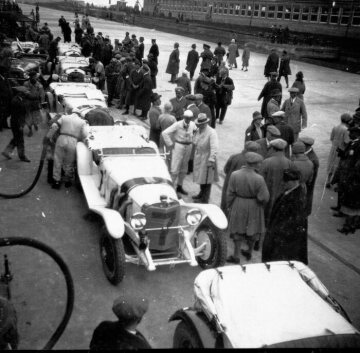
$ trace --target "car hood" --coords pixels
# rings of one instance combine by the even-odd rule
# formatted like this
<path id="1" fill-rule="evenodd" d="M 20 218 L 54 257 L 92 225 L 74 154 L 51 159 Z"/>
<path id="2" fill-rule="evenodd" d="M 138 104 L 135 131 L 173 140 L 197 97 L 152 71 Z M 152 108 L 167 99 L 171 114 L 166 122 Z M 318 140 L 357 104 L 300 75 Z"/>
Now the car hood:
<path id="1" fill-rule="evenodd" d="M 19 70 L 28 72 L 39 67 L 40 63 L 39 61 L 33 60 L 22 60 L 16 59 L 12 61 L 11 68 L 13 69 L 17 69 Z"/>

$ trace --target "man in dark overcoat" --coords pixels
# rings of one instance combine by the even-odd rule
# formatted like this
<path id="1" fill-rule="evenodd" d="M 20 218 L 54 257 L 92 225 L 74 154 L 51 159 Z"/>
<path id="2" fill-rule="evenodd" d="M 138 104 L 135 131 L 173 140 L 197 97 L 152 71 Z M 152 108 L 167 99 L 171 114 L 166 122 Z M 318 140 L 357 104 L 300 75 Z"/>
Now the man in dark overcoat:
<path id="1" fill-rule="evenodd" d="M 107 83 L 108 97 L 107 103 L 109 107 L 112 105 L 112 101 L 115 96 L 115 90 L 116 86 L 120 73 L 121 69 L 121 65 L 119 61 L 115 58 L 112 58 L 110 64 L 107 65 L 105 69 L 105 74 Z"/>
<path id="2" fill-rule="evenodd" d="M 12 97 L 12 92 L 10 84 L 8 80 L 7 75 L 11 65 L 11 60 L 12 54 L 11 50 L 7 50 L 3 49 L 0 55 L 0 132 L 4 128 L 8 128 L 7 118 L 10 114 L 11 103 Z"/>
<path id="3" fill-rule="evenodd" d="M 138 92 L 143 80 L 143 72 L 141 69 L 140 63 L 136 58 L 134 62 L 134 67 L 130 73 L 129 77 L 128 78 L 129 83 L 127 93 L 125 100 L 125 112 L 121 115 L 125 115 L 129 114 L 129 107 L 135 103 Z"/>
<path id="4" fill-rule="evenodd" d="M 266 119 L 268 118 L 267 107 L 268 103 L 272 97 L 272 95 L 271 95 L 275 89 L 281 90 L 279 91 L 282 92 L 282 87 L 280 83 L 276 81 L 277 75 L 278 75 L 276 71 L 274 71 L 269 74 L 270 76 L 270 81 L 267 82 L 264 86 L 258 97 L 258 101 L 259 101 L 263 98 L 262 104 L 261 111 L 262 116 Z"/>
<path id="5" fill-rule="evenodd" d="M 262 262 L 279 261 L 299 261 L 308 264 L 307 243 L 307 232 L 306 221 L 307 217 L 305 208 L 306 202 L 306 191 L 300 184 L 300 173 L 296 168 L 292 168 L 283 172 L 284 191 L 275 201 L 267 227 L 262 250 Z"/>
<path id="6" fill-rule="evenodd" d="M 176 79 L 179 72 L 180 58 L 179 47 L 179 43 L 175 42 L 177 43 L 174 43 L 174 49 L 171 53 L 169 57 L 168 65 L 167 66 L 166 73 L 171 75 L 170 83 L 175 83 L 175 79 Z"/>
<path id="7" fill-rule="evenodd" d="M 204 50 L 200 55 L 201 59 L 202 57 L 202 62 L 200 67 L 201 69 L 201 70 L 206 68 L 207 70 L 208 68 L 209 72 L 212 64 L 212 60 L 214 56 L 210 49 L 210 46 L 207 44 L 203 44 L 203 48 Z"/>
<path id="8" fill-rule="evenodd" d="M 264 69 L 264 76 L 268 78 L 270 77 L 270 73 L 272 72 L 276 72 L 278 71 L 279 63 L 280 59 L 276 49 L 271 49 L 271 51 L 267 59 Z"/>
<path id="9" fill-rule="evenodd" d="M 158 64 L 159 48 L 157 44 L 156 43 L 156 39 L 152 39 L 152 41 L 151 39 L 152 45 L 149 51 L 149 54 L 152 54 L 156 63 L 157 64 Z"/>
<path id="10" fill-rule="evenodd" d="M 145 120 L 147 119 L 147 115 L 150 109 L 151 105 L 151 98 L 153 93 L 152 90 L 152 81 L 150 75 L 150 68 L 145 64 L 143 64 L 142 68 L 143 74 L 143 78 L 138 92 L 136 96 L 135 105 L 135 109 L 140 110 L 142 110 L 142 115 L 138 116 L 141 120 Z"/>
<path id="11" fill-rule="evenodd" d="M 192 48 L 188 53 L 186 64 L 186 70 L 189 71 L 190 75 L 190 80 L 192 80 L 194 76 L 194 73 L 197 67 L 199 60 L 199 54 L 196 50 L 196 44 L 192 44 Z"/>
<path id="12" fill-rule="evenodd" d="M 283 51 L 280 63 L 279 71 L 278 82 L 280 82 L 282 76 L 284 76 L 286 84 L 286 88 L 290 87 L 289 86 L 288 76 L 291 75 L 290 62 L 290 57 L 285 49 Z"/>
<path id="13" fill-rule="evenodd" d="M 157 87 L 156 77 L 158 73 L 158 66 L 154 58 L 153 54 L 148 54 L 148 65 L 150 69 L 150 75 L 153 85 L 153 89 L 156 89 Z"/>

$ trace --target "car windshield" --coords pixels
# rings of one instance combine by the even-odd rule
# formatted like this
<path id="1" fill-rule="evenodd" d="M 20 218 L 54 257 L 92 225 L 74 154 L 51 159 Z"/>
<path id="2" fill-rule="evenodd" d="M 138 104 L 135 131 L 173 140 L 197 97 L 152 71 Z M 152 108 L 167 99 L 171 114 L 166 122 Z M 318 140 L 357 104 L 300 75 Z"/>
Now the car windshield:
<path id="1" fill-rule="evenodd" d="M 135 148 L 123 147 L 114 147 L 110 148 L 103 148 L 103 154 L 106 155 L 144 155 L 149 154 L 154 155 L 157 153 L 156 152 L 153 148 L 149 147 L 139 147 Z"/>

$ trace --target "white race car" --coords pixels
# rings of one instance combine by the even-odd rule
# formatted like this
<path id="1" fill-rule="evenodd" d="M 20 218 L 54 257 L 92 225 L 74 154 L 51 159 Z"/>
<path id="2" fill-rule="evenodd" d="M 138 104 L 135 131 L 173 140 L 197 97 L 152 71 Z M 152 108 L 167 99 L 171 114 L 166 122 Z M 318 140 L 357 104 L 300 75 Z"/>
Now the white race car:
<path id="1" fill-rule="evenodd" d="M 39 45 L 38 43 L 29 41 L 27 42 L 13 41 L 11 44 L 11 49 L 14 54 L 19 53 L 32 53 L 38 49 L 39 49 Z"/>
<path id="2" fill-rule="evenodd" d="M 78 57 L 82 56 L 81 49 L 81 47 L 76 43 L 59 43 L 58 46 L 59 52 L 59 56 L 69 56 Z"/>
<path id="3" fill-rule="evenodd" d="M 145 128 L 136 125 L 116 126 L 94 126 L 90 128 L 90 133 L 87 143 L 79 142 L 77 146 L 77 172 L 90 210 L 100 215 L 104 222 L 104 229 L 100 242 L 100 252 L 105 274 L 111 283 L 116 284 L 123 279 L 125 272 L 125 263 L 142 264 L 151 272 L 161 265 L 173 265 L 184 263 L 205 268 L 213 268 L 224 264 L 226 257 L 226 238 L 222 232 L 227 226 L 227 219 L 219 207 L 211 204 L 186 203 L 177 197 L 165 160 L 165 156 L 160 154 L 156 144 L 149 140 Z"/>
<path id="4" fill-rule="evenodd" d="M 244 348 L 248 349 L 287 348 L 360 348 L 360 333 L 351 323 L 346 313 L 339 303 L 331 296 L 326 288 L 311 269 L 302 263 L 294 261 L 288 262 L 274 262 L 222 267 L 201 272 L 194 281 L 195 303 L 192 308 L 184 308 L 173 314 L 169 321 L 180 320 L 175 330 L 172 348 L 182 349 L 187 348 Z"/>
<path id="5" fill-rule="evenodd" d="M 60 81 L 65 82 L 80 82 L 91 83 L 91 75 L 86 73 L 90 72 L 89 63 L 89 59 L 82 56 L 78 57 L 68 56 L 58 56 L 58 63 L 55 70 L 56 74 L 58 74 Z"/>

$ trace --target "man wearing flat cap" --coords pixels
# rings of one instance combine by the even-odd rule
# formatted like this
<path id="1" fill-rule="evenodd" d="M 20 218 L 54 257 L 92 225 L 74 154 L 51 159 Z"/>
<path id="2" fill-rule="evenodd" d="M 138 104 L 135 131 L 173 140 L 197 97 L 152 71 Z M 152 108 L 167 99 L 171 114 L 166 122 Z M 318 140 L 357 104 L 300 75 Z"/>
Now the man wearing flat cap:
<path id="1" fill-rule="evenodd" d="M 306 108 L 304 103 L 301 99 L 297 97 L 299 91 L 297 87 L 292 87 L 288 90 L 291 96 L 282 104 L 281 110 L 285 112 L 285 117 L 284 121 L 294 130 L 294 135 L 295 141 L 297 141 L 299 134 L 301 130 L 307 127 L 307 113 Z"/>
<path id="2" fill-rule="evenodd" d="M 167 66 L 166 73 L 171 75 L 170 83 L 175 83 L 175 81 L 179 72 L 180 60 L 179 43 L 175 42 L 177 43 L 174 43 L 174 49 L 171 53 L 169 57 L 168 65 Z"/>
<path id="3" fill-rule="evenodd" d="M 258 101 L 263 100 L 262 102 L 261 113 L 264 118 L 267 119 L 268 117 L 267 107 L 268 103 L 272 97 L 271 93 L 272 93 L 276 90 L 282 92 L 282 85 L 277 80 L 277 72 L 271 72 L 270 75 L 270 79 L 264 86 L 258 97 Z"/>
<path id="4" fill-rule="evenodd" d="M 240 253 L 245 256 L 247 261 L 251 260 L 254 243 L 260 239 L 261 234 L 265 233 L 264 205 L 269 201 L 269 192 L 263 177 L 257 173 L 263 159 L 262 156 L 254 152 L 246 152 L 244 157 L 247 164 L 239 170 L 233 172 L 230 177 L 226 200 L 230 215 L 229 220 L 229 233 L 234 242 L 234 255 L 229 257 L 226 261 L 234 263 L 240 263 Z M 248 251 L 241 250 L 241 244 L 244 239 L 248 246 Z"/>
<path id="5" fill-rule="evenodd" d="M 253 114 L 252 122 L 251 122 L 250 126 L 246 129 L 245 134 L 245 143 L 248 141 L 256 141 L 261 139 L 266 136 L 265 135 L 265 129 L 262 123 L 263 118 L 260 112 L 256 111 Z"/>
<path id="6" fill-rule="evenodd" d="M 198 93 L 199 94 L 195 94 L 196 102 L 195 100 L 196 104 L 201 114 L 202 113 L 206 114 L 207 117 L 211 119 L 212 117 L 211 111 L 208 105 L 203 102 L 203 98 L 204 98 L 202 94 Z"/>
<path id="7" fill-rule="evenodd" d="M 147 299 L 132 293 L 130 296 L 123 295 L 116 299 L 114 302 L 112 310 L 117 317 L 119 321 L 104 321 L 99 324 L 94 331 L 90 344 L 90 351 L 111 350 L 126 350 L 151 349 L 150 345 L 146 339 L 136 328 L 141 321 L 145 313 L 147 312 L 149 304 Z"/>
<path id="8" fill-rule="evenodd" d="M 211 62 L 214 56 L 210 49 L 210 46 L 207 44 L 203 44 L 203 51 L 200 55 L 201 59 L 202 57 L 202 62 L 200 68 L 201 70 L 206 68 L 206 69 L 210 70 L 211 66 Z"/>
<path id="9" fill-rule="evenodd" d="M 196 44 L 192 44 L 191 48 L 192 48 L 188 53 L 186 64 L 186 70 L 189 71 L 190 75 L 190 80 L 193 80 L 195 70 L 196 70 L 199 60 L 199 54 L 196 50 Z"/>
<path id="10" fill-rule="evenodd" d="M 275 89 L 270 93 L 271 98 L 267 104 L 267 116 L 270 117 L 274 114 L 273 113 L 280 111 L 281 100 L 282 98 L 282 93 L 279 89 Z"/>
<path id="11" fill-rule="evenodd" d="M 170 99 L 170 103 L 172 104 L 173 108 L 171 114 L 174 115 L 177 121 L 181 120 L 184 112 L 186 110 L 187 102 L 185 97 L 184 96 L 184 89 L 181 87 L 176 87 L 175 90 L 175 97 Z"/>
<path id="12" fill-rule="evenodd" d="M 181 76 L 175 79 L 175 81 L 178 87 L 180 87 L 184 88 L 184 94 L 186 95 L 191 94 L 192 89 L 190 80 L 187 75 L 187 71 L 183 71 Z"/>
<path id="13" fill-rule="evenodd" d="M 183 119 L 173 124 L 161 133 L 167 147 L 172 149 L 172 154 L 170 172 L 174 185 L 177 185 L 176 190 L 180 194 L 189 195 L 183 188 L 183 184 L 188 168 L 188 162 L 189 162 L 192 150 L 192 144 L 196 127 L 195 123 L 192 121 L 193 117 L 192 111 L 186 110 L 183 115 Z"/>
<path id="14" fill-rule="evenodd" d="M 263 156 L 264 159 L 268 157 L 272 154 L 273 151 L 272 151 L 270 142 L 275 139 L 280 137 L 280 131 L 273 125 L 268 125 L 266 128 L 265 137 L 260 139 L 256 141 L 260 146 L 260 149 L 259 154 Z"/>
<path id="15" fill-rule="evenodd" d="M 187 102 L 187 106 L 186 108 L 187 110 L 191 110 L 193 113 L 193 121 L 197 118 L 200 112 L 200 111 L 196 104 L 196 99 L 195 95 L 189 94 L 190 95 L 186 95 L 185 98 Z"/>

